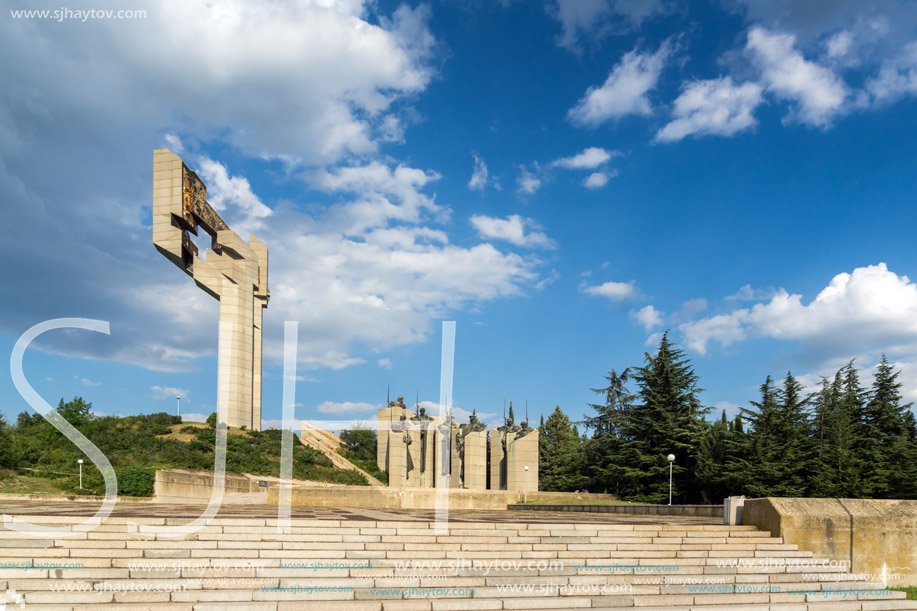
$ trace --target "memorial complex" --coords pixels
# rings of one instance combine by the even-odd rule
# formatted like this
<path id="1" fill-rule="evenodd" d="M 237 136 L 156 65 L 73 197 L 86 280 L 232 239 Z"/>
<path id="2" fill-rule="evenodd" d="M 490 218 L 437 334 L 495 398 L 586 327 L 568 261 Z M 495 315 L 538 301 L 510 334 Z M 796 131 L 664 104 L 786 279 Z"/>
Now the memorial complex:
<path id="1" fill-rule="evenodd" d="M 538 462 L 539 430 L 529 427 L 527 421 L 515 426 L 512 406 L 503 426 L 489 430 L 472 411 L 468 424 L 459 424 L 452 420 L 427 415 L 425 408 L 415 406 L 416 412 L 405 406 L 403 397 L 399 396 L 378 412 L 377 466 L 388 475 L 389 486 L 428 488 L 437 487 L 437 477 L 448 477 L 448 487 L 475 490 L 538 491 Z"/>

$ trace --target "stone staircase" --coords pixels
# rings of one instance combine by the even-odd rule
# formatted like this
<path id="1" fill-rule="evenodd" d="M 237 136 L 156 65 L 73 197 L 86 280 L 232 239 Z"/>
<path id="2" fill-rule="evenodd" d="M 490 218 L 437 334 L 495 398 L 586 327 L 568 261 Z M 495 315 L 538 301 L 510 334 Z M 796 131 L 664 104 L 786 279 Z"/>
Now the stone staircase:
<path id="1" fill-rule="evenodd" d="M 384 487 L 385 484 L 338 453 L 339 449 L 344 445 L 340 438 L 332 433 L 325 431 L 306 422 L 302 422 L 300 439 L 302 443 L 320 452 L 329 459 L 336 468 L 344 470 L 355 470 L 365 476 L 370 485 Z"/>
<path id="2" fill-rule="evenodd" d="M 884 591 L 881 583 L 857 579 L 840 568 L 813 561 L 811 555 L 751 527 L 642 519 L 551 523 L 504 512 L 506 522 L 482 522 L 456 512 L 446 534 L 439 534 L 430 520 L 292 519 L 291 534 L 278 533 L 277 520 L 251 517 L 219 517 L 199 532 L 179 540 L 139 535 L 127 521 L 156 525 L 183 525 L 189 518 L 113 516 L 93 531 L 61 539 L 17 538 L 18 533 L 0 529 L 0 602 L 24 595 L 25 610 L 213 610 L 224 609 L 284 611 L 302 610 L 371 611 L 411 610 L 635 608 L 645 611 L 668 609 L 687 611 L 871 611 L 917 608 L 917 601 L 906 601 L 902 592 Z M 74 524 L 85 518 L 47 515 L 18 517 L 44 526 Z"/>

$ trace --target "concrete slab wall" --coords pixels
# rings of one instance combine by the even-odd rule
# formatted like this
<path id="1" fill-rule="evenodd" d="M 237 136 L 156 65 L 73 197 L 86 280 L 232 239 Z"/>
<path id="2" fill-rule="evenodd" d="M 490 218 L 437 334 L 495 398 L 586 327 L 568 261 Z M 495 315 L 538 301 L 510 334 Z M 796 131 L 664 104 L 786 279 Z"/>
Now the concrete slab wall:
<path id="1" fill-rule="evenodd" d="M 782 537 L 786 543 L 798 545 L 800 550 L 813 552 L 814 557 L 849 563 L 851 573 L 886 574 L 890 585 L 917 585 L 917 501 L 856 499 L 798 498 L 745 499 L 744 522 Z"/>
<path id="2" fill-rule="evenodd" d="M 165 503 L 206 503 L 211 498 L 213 486 L 213 474 L 209 472 L 197 472 L 181 470 L 156 470 L 154 484 L 154 497 L 156 502 Z M 256 492 L 252 486 L 252 480 L 242 475 L 226 474 L 224 495 L 232 494 Z"/>
<path id="3" fill-rule="evenodd" d="M 359 486 L 345 486 L 327 487 L 317 486 L 295 486 L 292 491 L 292 505 L 297 506 L 324 507 L 343 507 L 373 509 L 435 509 L 436 489 L 424 488 L 403 488 L 399 489 Z M 504 510 L 509 506 L 523 501 L 523 491 L 505 491 L 449 489 L 449 509 Z M 574 496 L 570 493 L 538 492 L 529 492 L 528 500 L 546 500 Z M 277 504 L 277 487 L 272 485 L 268 490 L 268 504 Z M 590 495 L 594 497 L 615 498 L 610 495 Z"/>

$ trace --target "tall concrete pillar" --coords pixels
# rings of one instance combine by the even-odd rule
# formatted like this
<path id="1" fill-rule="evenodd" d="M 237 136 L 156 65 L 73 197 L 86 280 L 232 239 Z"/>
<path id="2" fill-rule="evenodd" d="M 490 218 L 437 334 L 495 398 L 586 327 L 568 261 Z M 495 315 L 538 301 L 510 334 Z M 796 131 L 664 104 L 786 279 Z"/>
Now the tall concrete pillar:
<path id="1" fill-rule="evenodd" d="M 207 202 L 205 184 L 178 156 L 166 149 L 159 149 L 154 152 L 153 189 L 153 243 L 160 252 L 189 275 L 201 289 L 220 301 L 220 321 L 232 322 L 230 341 L 219 349 L 218 366 L 221 379 L 225 379 L 229 392 L 224 413 L 218 415 L 231 427 L 261 430 L 261 373 L 262 317 L 269 300 L 268 277 L 268 249 L 251 233 L 248 245 L 226 224 Z M 201 228 L 211 237 L 211 247 L 202 259 L 188 233 L 197 234 Z"/>

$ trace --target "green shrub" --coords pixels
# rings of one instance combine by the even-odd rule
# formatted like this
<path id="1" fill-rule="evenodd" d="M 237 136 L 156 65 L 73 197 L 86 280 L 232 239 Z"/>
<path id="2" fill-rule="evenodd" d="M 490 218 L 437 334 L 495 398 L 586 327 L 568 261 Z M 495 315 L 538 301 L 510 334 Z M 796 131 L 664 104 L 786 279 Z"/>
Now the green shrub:
<path id="1" fill-rule="evenodd" d="M 137 465 L 130 465 L 123 468 L 117 472 L 119 494 L 124 496 L 147 497 L 152 496 L 154 492 L 154 485 L 155 469 L 144 467 Z"/>

